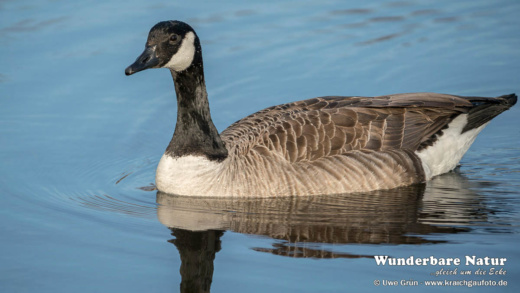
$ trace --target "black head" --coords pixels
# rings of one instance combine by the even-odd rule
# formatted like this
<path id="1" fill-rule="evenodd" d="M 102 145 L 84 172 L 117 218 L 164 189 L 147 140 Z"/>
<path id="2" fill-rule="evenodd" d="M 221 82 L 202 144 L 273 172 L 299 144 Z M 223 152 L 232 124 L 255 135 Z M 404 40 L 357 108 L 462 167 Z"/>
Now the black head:
<path id="1" fill-rule="evenodd" d="M 150 68 L 168 68 L 178 72 L 184 71 L 194 64 L 202 62 L 201 53 L 200 42 L 193 28 L 184 22 L 176 21 L 164 21 L 158 23 L 150 30 L 144 51 L 136 60 L 133 64 L 126 68 L 125 74 L 128 75 Z"/>

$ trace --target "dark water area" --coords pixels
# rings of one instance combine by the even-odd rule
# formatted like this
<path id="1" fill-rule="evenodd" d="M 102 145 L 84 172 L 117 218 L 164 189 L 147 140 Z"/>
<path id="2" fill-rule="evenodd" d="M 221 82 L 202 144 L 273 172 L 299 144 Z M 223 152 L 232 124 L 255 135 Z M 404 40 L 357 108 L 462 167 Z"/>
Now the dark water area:
<path id="1" fill-rule="evenodd" d="M 196 29 L 203 47 L 207 86 L 213 120 L 220 131 L 242 117 L 272 105 L 324 95 L 352 95 L 371 96 L 409 92 L 435 92 L 474 96 L 496 96 L 520 91 L 520 2 L 507 0 L 489 1 L 265 1 L 261 3 L 188 1 L 5 1 L 0 1 L 0 287 L 0 292 L 355 292 L 423 290 L 440 290 L 425 281 L 467 281 L 463 284 L 444 285 L 442 290 L 464 290 L 470 280 L 483 280 L 489 284 L 465 290 L 516 292 L 520 289 L 520 250 L 520 109 L 518 105 L 495 119 L 482 131 L 456 171 L 437 177 L 428 184 L 362 194 L 270 199 L 238 199 L 186 198 L 153 191 L 155 168 L 172 135 L 176 116 L 176 103 L 170 73 L 166 70 L 151 70 L 127 78 L 123 71 L 141 53 L 149 29 L 160 20 L 176 19 L 186 21 Z M 460 258 L 461 265 L 377 265 L 374 255 L 395 258 Z M 508 258 L 504 265 L 466 264 L 466 256 L 480 258 Z M 435 276 L 436 272 L 456 269 L 458 274 Z M 507 271 L 505 275 L 490 275 L 492 269 Z"/>

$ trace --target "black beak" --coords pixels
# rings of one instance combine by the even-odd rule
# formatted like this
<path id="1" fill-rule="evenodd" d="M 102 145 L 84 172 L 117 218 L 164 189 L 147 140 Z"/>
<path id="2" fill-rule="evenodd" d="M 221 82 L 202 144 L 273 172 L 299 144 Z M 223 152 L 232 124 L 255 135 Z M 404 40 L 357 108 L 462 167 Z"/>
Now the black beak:
<path id="1" fill-rule="evenodd" d="M 146 47 L 143 53 L 138 57 L 134 63 L 125 69 L 125 73 L 127 76 L 146 69 L 150 68 L 154 68 L 159 64 L 159 60 L 156 55 L 155 48 L 157 47 L 153 46 L 149 46 L 147 47 Z"/>

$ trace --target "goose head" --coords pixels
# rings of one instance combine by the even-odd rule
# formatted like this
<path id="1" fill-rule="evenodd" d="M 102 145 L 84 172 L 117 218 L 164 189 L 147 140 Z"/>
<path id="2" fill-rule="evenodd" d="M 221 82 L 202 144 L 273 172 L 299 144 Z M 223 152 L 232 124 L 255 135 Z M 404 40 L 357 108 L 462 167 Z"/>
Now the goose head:
<path id="1" fill-rule="evenodd" d="M 181 72 L 194 65 L 202 63 L 201 50 L 200 42 L 195 32 L 192 27 L 185 23 L 180 21 L 164 21 L 158 23 L 152 27 L 149 33 L 144 52 L 138 57 L 134 63 L 126 68 L 125 74 L 130 75 L 143 70 L 151 68 L 168 68 L 176 72 Z"/>
<path id="2" fill-rule="evenodd" d="M 201 48 L 200 41 L 192 27 L 182 21 L 162 21 L 152 27 L 149 33 L 144 52 L 139 56 L 133 64 L 126 68 L 125 74 L 130 75 L 149 68 L 169 68 L 173 78 L 177 100 L 177 121 L 173 137 L 163 156 L 167 162 L 173 158 L 180 158 L 186 156 L 202 156 L 209 160 L 221 161 L 228 157 L 228 151 L 211 119 L 205 83 Z M 171 175 L 168 171 L 162 172 L 161 170 L 169 170 L 168 163 L 159 164 L 157 174 L 166 173 L 167 176 Z M 160 182 L 164 176 L 158 175 L 156 182 Z M 169 184 L 167 179 L 165 184 Z"/>

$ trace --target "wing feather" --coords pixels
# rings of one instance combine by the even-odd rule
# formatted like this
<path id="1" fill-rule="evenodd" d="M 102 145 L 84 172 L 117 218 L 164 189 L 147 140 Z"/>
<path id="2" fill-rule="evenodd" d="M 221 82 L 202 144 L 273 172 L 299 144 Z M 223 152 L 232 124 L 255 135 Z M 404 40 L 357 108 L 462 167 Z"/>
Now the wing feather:
<path id="1" fill-rule="evenodd" d="M 322 97 L 271 107 L 253 114 L 233 124 L 221 134 L 226 146 L 243 155 L 248 153 L 251 149 L 261 150 L 261 154 L 277 154 L 292 163 L 303 161 L 315 161 L 326 156 L 344 155 L 354 150 L 366 150 L 381 151 L 405 149 L 414 151 L 431 143 L 436 133 L 442 130 L 456 115 L 467 112 L 472 104 L 467 100 L 456 96 L 428 93 L 418 93 L 376 97 Z"/>

